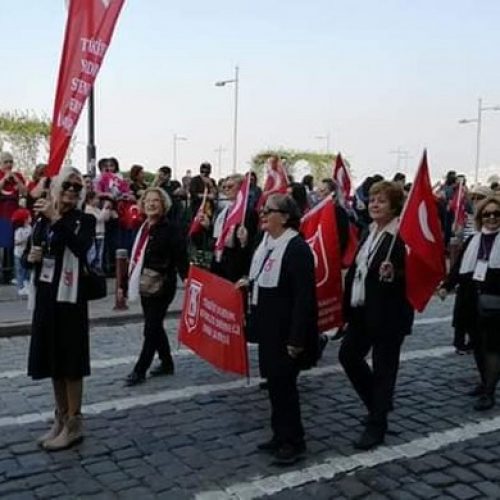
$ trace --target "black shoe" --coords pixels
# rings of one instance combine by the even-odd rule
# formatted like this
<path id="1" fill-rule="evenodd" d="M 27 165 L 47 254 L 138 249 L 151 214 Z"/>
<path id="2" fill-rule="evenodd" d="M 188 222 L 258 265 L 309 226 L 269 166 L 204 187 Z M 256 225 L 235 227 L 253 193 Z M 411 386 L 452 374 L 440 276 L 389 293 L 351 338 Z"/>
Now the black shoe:
<path id="1" fill-rule="evenodd" d="M 333 337 L 331 337 L 332 342 L 333 341 L 336 341 L 341 339 L 345 336 L 346 332 L 346 330 L 342 328 L 339 328 Z"/>
<path id="2" fill-rule="evenodd" d="M 263 452 L 267 452 L 272 453 L 276 452 L 279 448 L 280 444 L 279 440 L 275 437 L 274 437 L 269 440 L 265 442 L 263 442 L 257 445 L 257 450 Z"/>
<path id="3" fill-rule="evenodd" d="M 259 388 L 262 389 L 268 389 L 268 382 L 266 381 L 264 381 L 259 383 Z"/>
<path id="4" fill-rule="evenodd" d="M 493 396 L 489 394 L 483 393 L 479 398 L 473 408 L 477 411 L 485 411 L 491 409 L 495 404 L 495 400 Z"/>
<path id="5" fill-rule="evenodd" d="M 326 334 L 322 334 L 319 336 L 318 347 L 318 359 L 321 359 L 324 351 L 329 340 L 328 336 Z"/>
<path id="6" fill-rule="evenodd" d="M 145 376 L 143 375 L 138 374 L 137 372 L 133 371 L 127 376 L 125 381 L 125 385 L 129 387 L 137 385 L 145 382 Z"/>
<path id="7" fill-rule="evenodd" d="M 174 373 L 174 366 L 172 361 L 169 362 L 161 363 L 157 366 L 155 368 L 151 369 L 149 373 L 152 377 L 169 375 L 173 375 Z"/>
<path id="8" fill-rule="evenodd" d="M 385 435 L 387 428 L 385 425 L 378 425 L 369 423 L 366 427 L 361 436 L 359 440 L 354 443 L 354 448 L 361 450 L 368 450 L 373 448 L 383 443 Z"/>
<path id="9" fill-rule="evenodd" d="M 296 463 L 303 458 L 306 449 L 304 441 L 303 443 L 296 444 L 286 443 L 281 445 L 274 453 L 274 459 L 272 463 L 273 465 L 284 466 L 288 466 L 292 465 Z"/>
<path id="10" fill-rule="evenodd" d="M 484 385 L 480 384 L 478 384 L 475 388 L 467 392 L 467 395 L 470 396 L 475 397 L 483 395 L 485 391 Z"/>

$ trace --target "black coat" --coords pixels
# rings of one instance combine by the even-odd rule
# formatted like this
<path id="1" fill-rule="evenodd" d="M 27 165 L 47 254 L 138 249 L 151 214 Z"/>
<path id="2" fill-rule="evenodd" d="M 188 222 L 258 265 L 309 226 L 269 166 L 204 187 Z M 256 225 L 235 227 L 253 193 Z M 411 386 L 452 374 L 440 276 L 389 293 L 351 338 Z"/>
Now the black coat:
<path id="1" fill-rule="evenodd" d="M 23 259 L 25 265 L 34 269 L 36 292 L 28 366 L 28 374 L 35 379 L 50 377 L 55 378 L 79 378 L 90 375 L 88 308 L 88 303 L 82 293 L 82 269 L 95 237 L 95 218 L 78 210 L 72 210 L 51 226 L 48 220 L 42 219 L 35 225 L 32 238 L 24 254 Z M 67 246 L 79 260 L 79 275 L 77 300 L 75 304 L 57 302 L 58 285 L 61 274 L 64 250 Z M 41 268 L 41 264 L 32 265 L 26 261 L 31 245 L 42 246 L 44 257 L 51 257 L 55 259 L 55 271 L 52 283 L 39 282 Z"/>
<path id="2" fill-rule="evenodd" d="M 397 235 L 390 259 L 396 273 L 392 282 L 381 281 L 379 275 L 380 266 L 387 258 L 393 236 L 385 232 L 370 264 L 365 282 L 365 305 L 361 307 L 351 307 L 351 296 L 352 286 L 356 270 L 355 261 L 349 269 L 345 280 L 344 303 L 343 311 L 345 321 L 349 322 L 355 315 L 357 320 L 363 314 L 366 327 L 373 337 L 382 336 L 391 336 L 398 337 L 411 333 L 414 316 L 414 312 L 406 296 L 405 269 L 405 246 L 402 240 Z M 366 236 L 360 243 L 358 251 L 366 239 Z"/>
<path id="3" fill-rule="evenodd" d="M 466 332 L 491 331 L 493 334 L 488 336 L 487 343 L 489 348 L 500 352 L 500 328 L 497 322 L 485 321 L 481 322 L 478 313 L 478 297 L 479 293 L 485 293 L 495 295 L 500 295 L 500 269 L 488 269 L 486 273 L 485 281 L 479 282 L 473 280 L 473 272 L 461 274 L 459 272 L 464 254 L 473 237 L 472 235 L 465 242 L 459 256 L 454 265 L 451 269 L 443 285 L 446 290 L 450 291 L 455 289 L 456 293 L 453 316 L 453 326 Z"/>
<path id="4" fill-rule="evenodd" d="M 298 369 L 308 369 L 316 363 L 318 352 L 318 317 L 315 286 L 314 261 L 310 248 L 300 235 L 290 240 L 284 254 L 277 288 L 259 288 L 258 304 L 251 309 L 249 326 L 252 330 L 251 336 L 257 338 L 259 345 L 259 365 L 262 377 L 290 375 Z M 303 347 L 304 351 L 296 361 L 287 354 L 287 345 Z"/>
<path id="5" fill-rule="evenodd" d="M 258 229 L 258 218 L 257 213 L 253 210 L 248 210 L 245 217 L 245 227 L 248 233 L 248 240 L 247 245 L 243 248 L 239 240 L 236 235 L 239 226 L 236 226 L 232 238 L 232 247 L 224 247 L 220 262 L 217 262 L 214 256 L 211 265 L 211 271 L 221 277 L 233 282 L 237 281 L 244 276 L 248 275 Z"/>
<path id="6" fill-rule="evenodd" d="M 177 272 L 182 279 L 187 278 L 189 268 L 189 264 L 186 247 L 186 241 L 181 229 L 175 222 L 169 220 L 165 217 L 150 227 L 149 236 L 146 245 L 143 263 L 143 268 L 147 268 L 152 269 L 162 274 L 165 278 L 163 288 L 161 295 L 166 297 L 167 302 L 171 302 L 175 296 L 176 288 Z M 141 237 L 139 233 L 137 237 Z"/>

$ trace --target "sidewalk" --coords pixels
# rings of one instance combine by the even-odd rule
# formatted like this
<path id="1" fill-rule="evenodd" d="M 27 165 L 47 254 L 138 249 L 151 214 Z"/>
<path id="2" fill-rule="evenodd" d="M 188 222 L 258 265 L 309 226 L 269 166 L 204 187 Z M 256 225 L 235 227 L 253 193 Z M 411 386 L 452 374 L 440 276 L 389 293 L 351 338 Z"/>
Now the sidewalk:
<path id="1" fill-rule="evenodd" d="M 15 285 L 0 285 L 0 337 L 4 337 L 28 335 L 31 333 L 31 319 L 32 313 L 27 308 L 27 299 L 18 298 Z M 115 311 L 113 308 L 115 303 L 114 290 L 114 279 L 108 279 L 108 296 L 102 300 L 89 302 L 90 326 L 103 325 L 112 325 L 139 322 L 143 319 L 141 307 L 139 301 L 129 305 L 129 310 L 120 311 Z M 183 296 L 183 289 L 179 286 L 178 291 L 167 313 L 167 317 L 171 317 L 180 314 Z"/>

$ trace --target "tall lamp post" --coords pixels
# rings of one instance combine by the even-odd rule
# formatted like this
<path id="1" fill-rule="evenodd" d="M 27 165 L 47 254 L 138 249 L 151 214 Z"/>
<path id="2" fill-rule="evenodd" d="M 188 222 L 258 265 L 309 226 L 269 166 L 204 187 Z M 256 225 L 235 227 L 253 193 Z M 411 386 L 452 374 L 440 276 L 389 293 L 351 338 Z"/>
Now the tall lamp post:
<path id="1" fill-rule="evenodd" d="M 186 141 L 187 137 L 177 135 L 175 132 L 173 135 L 173 159 L 172 163 L 173 173 L 173 178 L 177 180 L 177 142 L 180 141 Z"/>
<path id="2" fill-rule="evenodd" d="M 213 151 L 216 152 L 218 154 L 217 159 L 217 167 L 218 177 L 221 178 L 222 173 L 221 169 L 222 165 L 222 153 L 226 151 L 226 149 L 224 149 L 222 145 L 219 145 L 219 147 Z"/>
<path id="3" fill-rule="evenodd" d="M 482 119 L 482 111 L 500 111 L 500 106 L 482 106 L 482 98 L 478 98 L 478 103 L 477 118 L 465 119 L 461 119 L 458 123 L 460 124 L 477 123 L 476 151 L 475 170 L 475 184 L 479 183 L 478 182 L 480 161 L 480 145 L 481 141 Z"/>
<path id="4" fill-rule="evenodd" d="M 223 80 L 215 82 L 215 86 L 222 87 L 227 84 L 234 83 L 234 87 L 235 91 L 234 96 L 234 113 L 233 136 L 233 161 L 232 174 L 236 173 L 237 167 L 237 136 L 238 114 L 238 105 L 239 83 L 239 67 L 235 65 L 235 75 L 233 79 Z"/>
<path id="5" fill-rule="evenodd" d="M 388 153 L 395 155 L 396 155 L 397 163 L 397 170 L 399 171 L 401 168 L 401 163 L 403 159 L 405 161 L 404 165 L 406 170 L 408 166 L 408 161 L 411 157 L 408 150 L 404 150 L 400 148 L 399 146 L 397 150 L 393 150 Z"/>
<path id="6" fill-rule="evenodd" d="M 327 155 L 329 153 L 330 149 L 330 133 L 326 133 L 328 134 L 315 136 L 315 139 L 325 141 L 326 151 Z"/>

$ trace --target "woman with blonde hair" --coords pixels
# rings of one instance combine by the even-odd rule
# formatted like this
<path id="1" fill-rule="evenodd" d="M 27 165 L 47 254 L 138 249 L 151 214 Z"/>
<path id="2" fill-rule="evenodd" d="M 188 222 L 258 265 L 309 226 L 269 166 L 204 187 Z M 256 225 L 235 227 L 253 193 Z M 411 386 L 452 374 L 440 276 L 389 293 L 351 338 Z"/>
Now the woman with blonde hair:
<path id="1" fill-rule="evenodd" d="M 138 232 L 133 246 L 129 268 L 129 279 L 128 296 L 131 301 L 140 298 L 144 316 L 144 338 L 141 353 L 133 371 L 126 377 L 126 386 L 133 386 L 144 382 L 148 370 L 157 351 L 161 365 L 149 372 L 153 376 L 174 374 L 174 367 L 167 335 L 163 323 L 167 310 L 175 295 L 177 273 L 184 280 L 187 276 L 189 266 L 185 241 L 180 228 L 172 221 L 168 220 L 167 215 L 172 203 L 165 191 L 158 187 L 149 187 L 143 194 L 139 202 L 140 208 L 146 219 Z"/>
<path id="2" fill-rule="evenodd" d="M 54 423 L 49 431 L 37 441 L 45 450 L 57 450 L 66 448 L 80 441 L 83 437 L 81 409 L 83 384 L 83 377 L 90 375 L 88 305 L 83 284 L 83 277 L 87 255 L 95 236 L 95 218 L 81 211 L 85 195 L 83 179 L 79 171 L 73 168 L 64 168 L 52 182 L 49 198 L 39 198 L 33 207 L 37 217 L 32 237 L 23 257 L 26 266 L 33 268 L 34 306 L 28 368 L 28 373 L 34 380 L 51 377 L 56 408 Z"/>
<path id="3" fill-rule="evenodd" d="M 466 327 L 473 335 L 474 355 L 480 378 L 480 384 L 468 394 L 479 397 L 474 407 L 478 411 L 488 410 L 495 405 L 495 392 L 500 373 L 500 196 L 489 195 L 476 206 L 475 220 L 478 231 L 466 241 L 459 258 L 439 291 L 440 298 L 444 299 L 448 292 L 456 288 L 456 302 L 454 314 L 454 324 Z"/>

